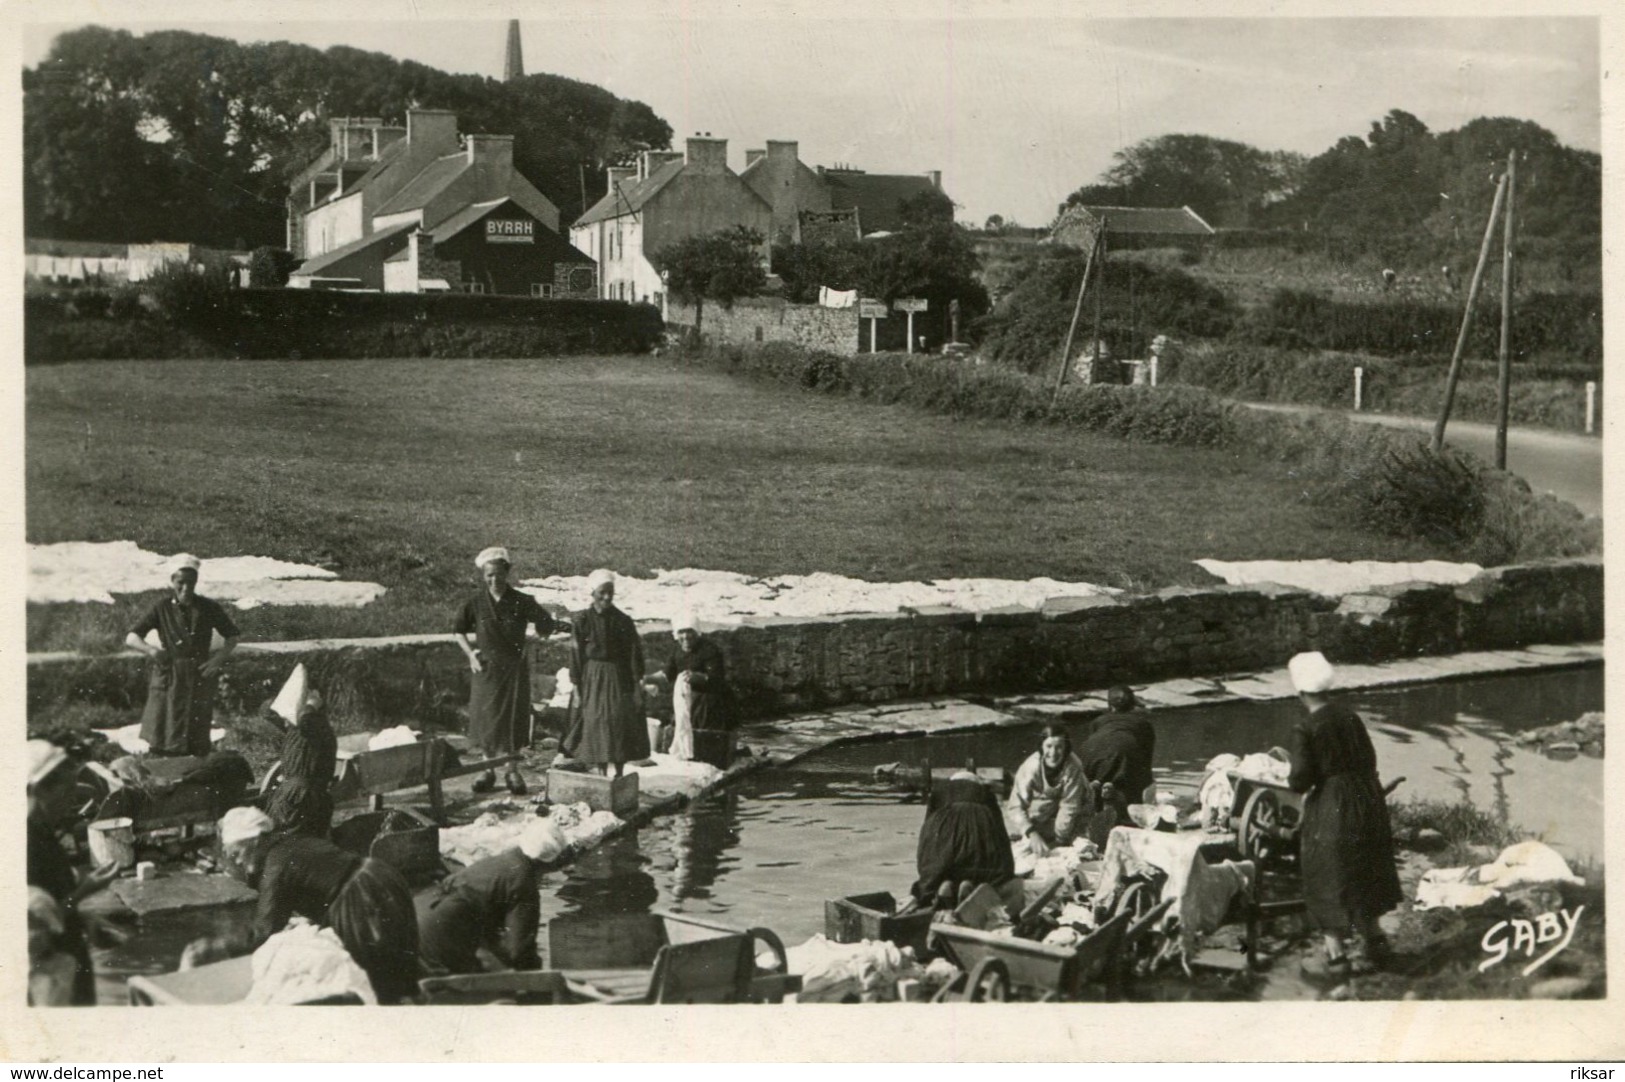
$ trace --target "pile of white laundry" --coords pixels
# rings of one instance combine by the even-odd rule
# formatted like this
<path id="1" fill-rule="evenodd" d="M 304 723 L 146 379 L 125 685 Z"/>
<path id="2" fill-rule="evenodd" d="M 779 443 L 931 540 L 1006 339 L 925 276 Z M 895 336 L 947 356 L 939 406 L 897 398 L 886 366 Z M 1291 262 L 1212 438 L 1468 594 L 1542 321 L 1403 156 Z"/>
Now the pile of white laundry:
<path id="1" fill-rule="evenodd" d="M 1558 883 L 1583 887 L 1585 879 L 1575 876 L 1561 855 L 1541 842 L 1531 840 L 1517 843 L 1504 849 L 1493 862 L 1479 866 L 1428 870 L 1418 883 L 1415 906 L 1418 910 L 1440 908 L 1463 909 L 1482 905 L 1500 896 L 1503 892 L 1519 886 Z"/>

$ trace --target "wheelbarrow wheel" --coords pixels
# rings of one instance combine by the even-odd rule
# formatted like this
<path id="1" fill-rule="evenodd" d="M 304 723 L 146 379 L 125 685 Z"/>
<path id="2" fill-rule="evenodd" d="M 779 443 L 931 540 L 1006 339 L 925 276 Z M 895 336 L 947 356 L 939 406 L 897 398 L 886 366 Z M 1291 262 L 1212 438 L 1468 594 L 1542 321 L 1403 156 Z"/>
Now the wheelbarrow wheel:
<path id="1" fill-rule="evenodd" d="M 977 964 L 969 974 L 963 1000 L 970 1002 L 1006 1002 L 1010 997 L 1010 979 L 1007 966 L 1001 959 L 987 957 Z"/>
<path id="2" fill-rule="evenodd" d="M 1281 805 L 1276 794 L 1267 789 L 1258 789 L 1247 799 L 1237 830 L 1239 848 L 1244 859 L 1252 859 L 1262 866 L 1280 855 L 1282 849 L 1280 832 L 1282 824 Z"/>
<path id="3" fill-rule="evenodd" d="M 1167 939 L 1159 931 L 1151 930 L 1134 943 L 1125 945 L 1118 961 L 1124 975 L 1148 973 L 1161 952 Z M 1129 914 L 1128 925 L 1136 925 L 1157 906 L 1159 890 L 1153 883 L 1137 881 L 1129 884 L 1122 892 L 1113 911 L 1113 915 Z"/>

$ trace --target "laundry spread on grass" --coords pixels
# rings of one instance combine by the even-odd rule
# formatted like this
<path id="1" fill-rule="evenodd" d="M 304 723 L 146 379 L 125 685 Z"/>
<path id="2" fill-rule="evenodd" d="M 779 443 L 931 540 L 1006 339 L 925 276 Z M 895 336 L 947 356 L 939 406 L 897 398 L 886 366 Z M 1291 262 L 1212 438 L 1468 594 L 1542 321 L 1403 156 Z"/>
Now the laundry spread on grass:
<path id="1" fill-rule="evenodd" d="M 616 582 L 615 605 L 636 620 L 663 620 L 679 608 L 691 609 L 703 623 L 728 624 L 748 616 L 810 617 L 893 612 L 905 607 L 950 606 L 971 612 L 1014 605 L 1036 609 L 1052 598 L 1111 596 L 1121 591 L 1101 585 L 1042 578 L 1019 580 L 985 578 L 903 582 L 871 582 L 823 572 L 757 578 L 732 572 L 686 568 L 654 571 L 652 579 L 621 575 Z M 523 581 L 521 585 L 541 602 L 578 610 L 590 595 L 586 577 L 553 576 Z"/>
<path id="2" fill-rule="evenodd" d="M 1229 562 L 1203 558 L 1194 562 L 1209 573 L 1231 585 L 1273 584 L 1329 596 L 1340 596 L 1379 587 L 1412 582 L 1457 585 L 1468 582 L 1484 570 L 1478 564 L 1439 561 L 1405 562 L 1313 560 Z"/>
<path id="3" fill-rule="evenodd" d="M 130 541 L 65 543 L 28 545 L 28 602 L 33 603 L 114 603 L 114 597 L 168 589 L 172 555 L 147 551 Z M 246 555 L 203 559 L 198 592 L 243 611 L 264 606 L 303 605 L 352 608 L 371 604 L 387 591 L 377 583 L 344 581 L 327 569 L 260 556 Z"/>
<path id="4" fill-rule="evenodd" d="M 1493 862 L 1473 867 L 1435 868 L 1424 873 L 1417 885 L 1415 905 L 1417 909 L 1465 909 L 1480 906 L 1519 886 L 1542 884 L 1564 884 L 1583 887 L 1585 880 L 1574 875 L 1564 858 L 1544 843 L 1528 840 L 1506 847 Z"/>

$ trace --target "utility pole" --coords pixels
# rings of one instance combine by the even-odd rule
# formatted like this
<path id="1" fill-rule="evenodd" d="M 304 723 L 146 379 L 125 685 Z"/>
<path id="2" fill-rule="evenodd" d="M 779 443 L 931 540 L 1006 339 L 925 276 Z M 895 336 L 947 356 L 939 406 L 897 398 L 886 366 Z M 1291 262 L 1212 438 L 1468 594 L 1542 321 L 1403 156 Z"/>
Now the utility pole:
<path id="1" fill-rule="evenodd" d="M 1514 217 L 1516 171 L 1516 150 L 1509 151 L 1506 178 L 1506 200 L 1503 247 L 1502 303 L 1499 348 L 1498 410 L 1495 451 L 1496 467 L 1505 471 L 1510 391 L 1510 361 L 1509 357 L 1510 315 L 1512 305 Z"/>
<path id="2" fill-rule="evenodd" d="M 1064 343 L 1051 402 L 1057 399 L 1066 379 L 1070 360 L 1070 352 L 1081 313 L 1083 302 L 1096 252 L 1099 246 L 1098 235 L 1087 256 L 1072 317 Z"/>
<path id="3" fill-rule="evenodd" d="M 1445 432 L 1452 406 L 1463 355 L 1477 297 L 1506 189 L 1506 178 L 1504 174 L 1499 180 L 1468 295 L 1461 325 L 1448 374 L 1446 388 L 1440 415 L 1436 424 L 1431 443 L 1432 449 L 1436 454 L 1442 450 Z"/>
<path id="4" fill-rule="evenodd" d="M 1100 264 L 1100 274 L 1095 296 L 1094 327 L 1093 325 L 1094 343 L 1092 353 L 1095 363 L 1099 363 L 1103 351 L 1102 334 L 1103 296 L 1104 291 L 1107 253 L 1107 237 L 1109 220 L 1103 217 L 1098 241 Z"/>

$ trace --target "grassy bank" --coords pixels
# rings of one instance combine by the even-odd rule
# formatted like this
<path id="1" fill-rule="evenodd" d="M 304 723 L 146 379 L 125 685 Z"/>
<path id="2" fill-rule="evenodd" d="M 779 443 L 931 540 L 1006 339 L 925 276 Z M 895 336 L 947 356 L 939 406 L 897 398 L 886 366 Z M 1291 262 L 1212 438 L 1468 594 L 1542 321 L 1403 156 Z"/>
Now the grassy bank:
<path id="1" fill-rule="evenodd" d="M 959 421 L 899 405 L 866 405 L 798 393 L 664 360 L 625 358 L 564 358 L 541 367 L 525 361 L 104 362 L 31 368 L 27 374 L 27 537 L 30 542 L 134 540 L 150 550 L 216 556 L 251 553 L 327 566 L 345 578 L 378 581 L 391 591 L 383 600 L 357 610 L 267 607 L 240 614 L 245 633 L 259 640 L 437 631 L 475 580 L 470 556 L 490 542 L 513 546 L 523 575 L 699 566 L 761 575 L 826 571 L 877 580 L 1046 575 L 1133 588 L 1205 581 L 1191 560 L 1330 557 L 1415 560 L 1446 555 L 1444 545 L 1387 538 L 1304 504 L 1285 467 L 1237 450 L 1134 442 L 1098 433 L 986 419 Z M 126 597 L 117 605 L 28 606 L 29 649 L 112 649 L 142 600 Z"/>
<path id="2" fill-rule="evenodd" d="M 1362 405 L 1365 410 L 1431 418 L 1438 410 L 1448 372 L 1448 363 L 1386 358 L 1324 350 L 1298 350 L 1264 346 L 1243 346 L 1195 341 L 1159 368 L 1159 382 L 1201 387 L 1227 397 L 1256 402 L 1285 403 L 1344 409 L 1353 407 L 1353 369 L 1362 368 Z M 1601 378 L 1599 372 L 1584 364 L 1522 364 L 1515 367 L 1509 407 L 1510 423 L 1576 432 L 1584 429 L 1585 380 Z M 1452 418 L 1493 423 L 1497 418 L 1497 367 L 1494 362 L 1476 361 L 1465 364 L 1453 403 Z"/>
<path id="3" fill-rule="evenodd" d="M 954 417 L 1007 420 L 1063 427 L 1075 433 L 1121 437 L 1148 445 L 1215 448 L 1245 461 L 1275 463 L 1286 496 L 1391 537 L 1428 541 L 1455 558 L 1488 565 L 1597 552 L 1601 542 L 1600 522 L 1587 522 L 1577 509 L 1554 498 L 1534 496 L 1520 479 L 1453 453 L 1431 455 L 1422 436 L 1351 423 L 1335 416 L 1288 418 L 1237 407 L 1199 389 L 1068 385 L 1057 394 L 1050 380 L 993 364 L 920 355 L 871 354 L 843 357 L 779 343 L 760 347 L 729 346 L 685 352 L 683 363 L 807 390 L 917 408 Z"/>

